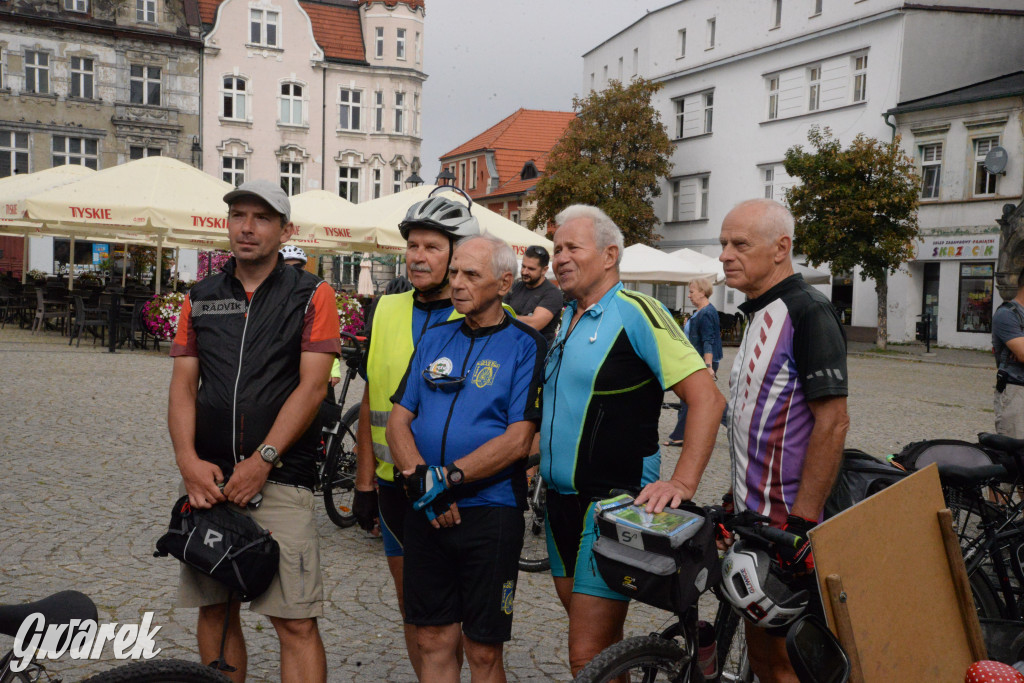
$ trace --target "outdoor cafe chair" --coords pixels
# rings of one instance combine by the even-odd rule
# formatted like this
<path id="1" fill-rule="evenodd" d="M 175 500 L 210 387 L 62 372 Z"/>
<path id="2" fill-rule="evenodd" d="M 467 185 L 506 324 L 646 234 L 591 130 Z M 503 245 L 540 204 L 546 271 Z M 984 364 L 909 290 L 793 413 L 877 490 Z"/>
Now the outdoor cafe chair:
<path id="1" fill-rule="evenodd" d="M 0 329 L 4 328 L 8 319 L 12 316 L 12 307 L 17 307 L 17 297 L 5 284 L 0 284 Z"/>
<path id="2" fill-rule="evenodd" d="M 45 327 L 47 319 L 57 319 L 66 320 L 68 314 L 66 304 L 62 301 L 46 300 L 43 288 L 38 288 L 35 290 L 36 298 L 36 307 L 35 314 L 32 325 L 32 335 L 41 326 Z"/>
<path id="3" fill-rule="evenodd" d="M 102 345 L 105 331 L 108 325 L 108 312 L 99 308 L 91 308 L 86 306 L 83 296 L 74 294 L 74 320 L 71 334 L 69 338 L 69 345 L 77 338 L 76 347 L 80 346 L 81 336 L 88 328 L 94 336 L 93 344 L 98 337 Z"/>

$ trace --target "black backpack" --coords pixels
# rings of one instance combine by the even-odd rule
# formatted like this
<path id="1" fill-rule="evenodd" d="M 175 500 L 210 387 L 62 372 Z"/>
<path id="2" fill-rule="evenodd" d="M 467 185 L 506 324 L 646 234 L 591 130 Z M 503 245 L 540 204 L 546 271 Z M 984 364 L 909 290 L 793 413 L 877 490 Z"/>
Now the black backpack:
<path id="1" fill-rule="evenodd" d="M 979 467 L 993 464 L 995 461 L 989 452 L 978 444 L 954 439 L 935 439 L 909 443 L 892 460 L 910 473 L 922 469 L 932 463 L 970 467 Z"/>
<path id="2" fill-rule="evenodd" d="M 824 509 L 824 518 L 828 519 L 908 476 L 908 472 L 857 449 L 844 449 L 842 465 Z"/>

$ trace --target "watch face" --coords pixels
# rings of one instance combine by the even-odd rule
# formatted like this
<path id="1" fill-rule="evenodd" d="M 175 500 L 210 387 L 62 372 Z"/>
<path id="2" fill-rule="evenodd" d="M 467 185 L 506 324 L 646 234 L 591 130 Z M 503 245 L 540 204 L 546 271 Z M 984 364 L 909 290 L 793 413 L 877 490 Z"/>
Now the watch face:
<path id="1" fill-rule="evenodd" d="M 449 471 L 448 476 L 449 482 L 454 485 L 461 484 L 464 476 L 462 470 L 454 470 L 450 472 Z"/>
<path id="2" fill-rule="evenodd" d="M 275 447 L 267 445 L 260 449 L 261 456 L 266 462 L 271 463 L 275 463 L 278 459 L 278 453 Z"/>

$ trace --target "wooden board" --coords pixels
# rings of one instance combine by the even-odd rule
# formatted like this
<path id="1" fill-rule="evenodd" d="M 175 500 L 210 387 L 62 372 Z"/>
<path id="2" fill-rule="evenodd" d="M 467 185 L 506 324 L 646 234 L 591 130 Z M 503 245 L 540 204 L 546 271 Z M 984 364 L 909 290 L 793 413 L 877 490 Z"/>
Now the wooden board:
<path id="1" fill-rule="evenodd" d="M 932 465 L 823 523 L 810 532 L 820 590 L 830 626 L 840 634 L 844 647 L 858 660 L 864 683 L 889 683 L 897 681 L 961 682 L 968 666 L 976 659 L 980 629 L 969 599 L 965 615 L 961 608 L 966 575 L 957 551 L 949 561 L 937 513 L 945 508 L 936 465 Z M 845 594 L 830 597 L 829 585 Z"/>

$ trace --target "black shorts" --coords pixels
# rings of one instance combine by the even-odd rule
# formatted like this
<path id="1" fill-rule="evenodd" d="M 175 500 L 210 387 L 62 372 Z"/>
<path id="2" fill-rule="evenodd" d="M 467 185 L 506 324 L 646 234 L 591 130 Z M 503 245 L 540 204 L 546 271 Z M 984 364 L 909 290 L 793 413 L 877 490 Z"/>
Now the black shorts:
<path id="1" fill-rule="evenodd" d="M 404 521 L 407 513 L 412 510 L 411 505 L 402 488 L 391 483 L 378 480 L 378 492 L 379 524 L 384 544 L 385 553 L 387 557 L 402 557 L 403 551 Z"/>
<path id="2" fill-rule="evenodd" d="M 793 591 L 806 590 L 808 594 L 808 603 L 801 616 L 809 614 L 817 615 L 823 622 L 825 618 L 823 604 L 819 592 L 816 574 L 812 573 L 790 579 L 785 582 Z M 776 637 L 785 638 L 793 622 L 785 625 L 765 629 L 767 634 Z"/>
<path id="3" fill-rule="evenodd" d="M 521 509 L 501 506 L 460 507 L 461 524 L 449 528 L 433 529 L 423 512 L 410 512 L 405 519 L 404 591 L 406 623 L 419 626 L 436 626 L 460 623 L 466 636 L 479 643 L 492 644 L 507 642 L 511 637 L 514 598 L 524 531 L 524 517 Z"/>

